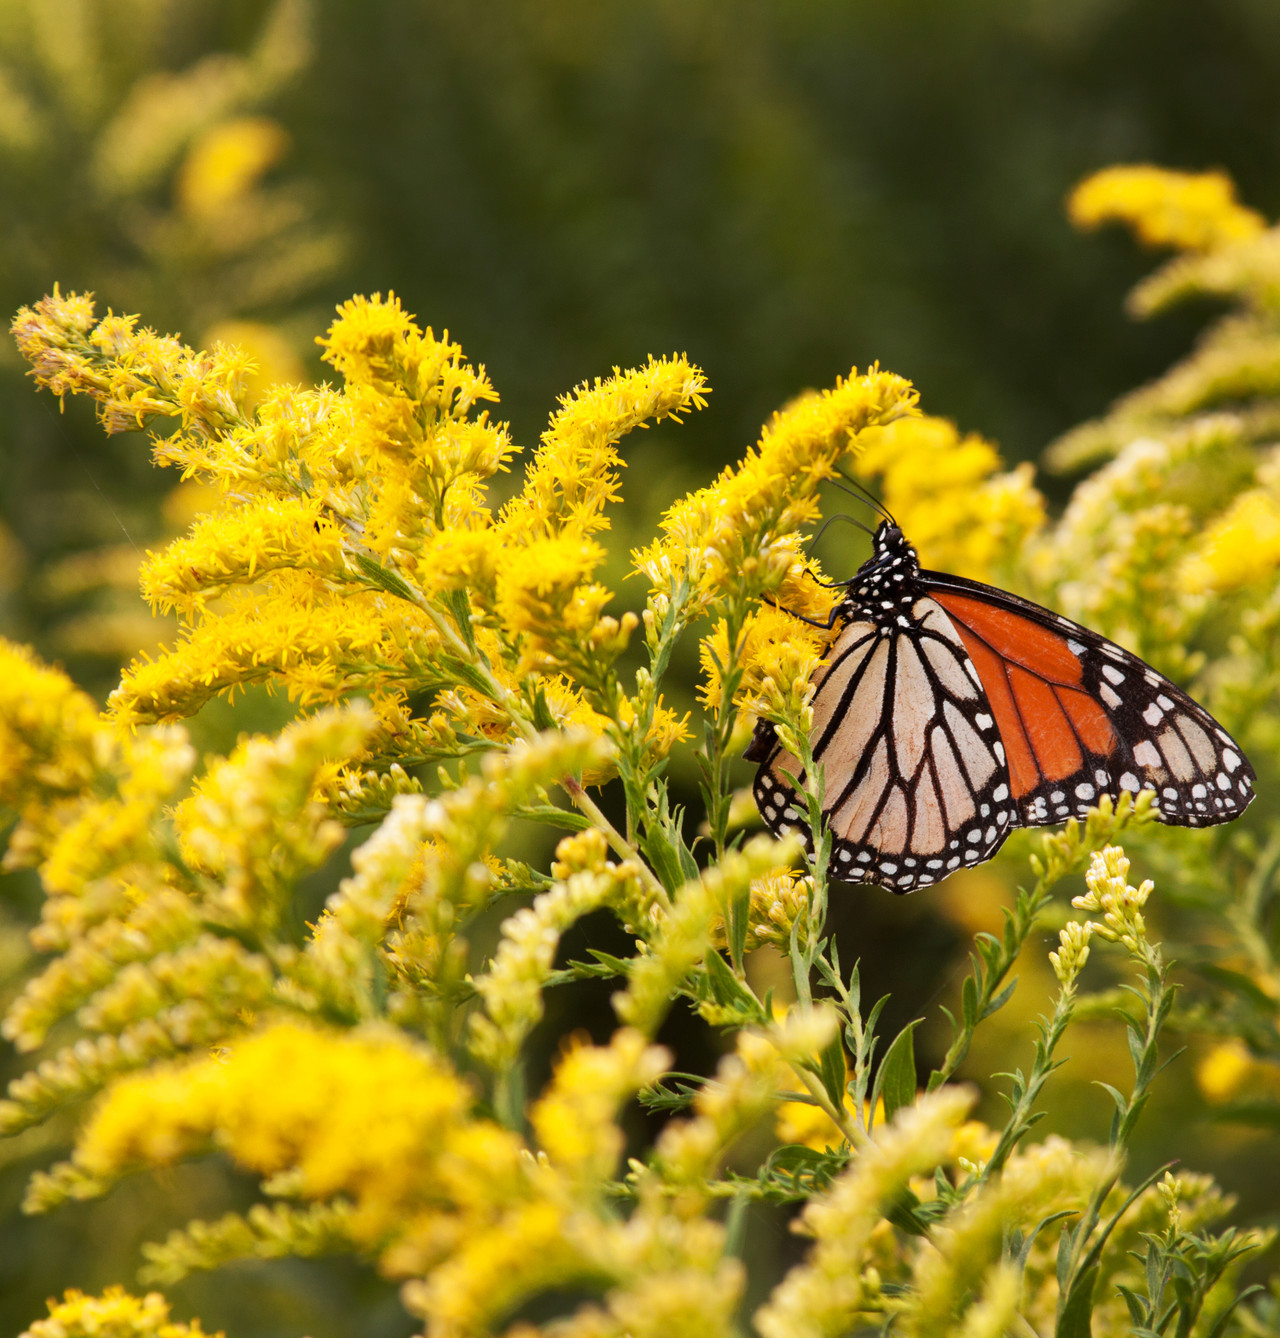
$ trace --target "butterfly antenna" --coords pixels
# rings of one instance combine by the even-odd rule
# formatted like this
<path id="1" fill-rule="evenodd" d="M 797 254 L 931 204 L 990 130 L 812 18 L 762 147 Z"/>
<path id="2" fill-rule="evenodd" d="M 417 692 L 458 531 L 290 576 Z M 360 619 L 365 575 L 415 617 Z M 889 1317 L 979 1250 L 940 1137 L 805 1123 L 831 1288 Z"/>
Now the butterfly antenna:
<path id="1" fill-rule="evenodd" d="M 869 536 L 874 538 L 874 531 L 857 519 L 844 513 L 840 513 L 828 518 L 814 535 L 805 547 L 806 556 L 811 556 L 814 547 L 826 531 L 835 523 L 842 522 L 853 525 Z M 809 572 L 810 578 L 817 584 L 825 588 L 839 588 L 847 585 L 848 581 L 825 581 L 821 580 Z"/>
<path id="2" fill-rule="evenodd" d="M 880 515 L 892 525 L 897 526 L 896 519 L 884 504 L 859 481 L 838 469 L 839 476 L 851 487 L 839 489 L 849 495 L 858 497 L 858 499 L 869 505 Z"/>

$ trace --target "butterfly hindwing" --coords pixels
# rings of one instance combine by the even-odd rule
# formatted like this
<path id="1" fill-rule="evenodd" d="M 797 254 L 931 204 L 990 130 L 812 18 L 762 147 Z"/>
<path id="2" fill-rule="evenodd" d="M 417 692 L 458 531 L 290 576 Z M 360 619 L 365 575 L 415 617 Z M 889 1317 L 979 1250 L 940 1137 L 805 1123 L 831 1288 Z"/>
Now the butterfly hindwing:
<path id="1" fill-rule="evenodd" d="M 852 602 L 816 682 L 811 739 L 815 760 L 823 769 L 824 815 L 833 835 L 833 872 L 838 876 L 876 882 L 901 893 L 937 881 L 956 868 L 992 857 L 1017 821 L 999 735 L 979 687 L 977 674 L 950 621 L 933 600 L 908 593 L 890 619 L 859 618 Z M 782 749 L 767 725 L 751 749 L 755 758 L 767 750 L 754 790 L 764 821 L 776 833 L 805 829 L 804 808 L 795 791 L 805 783 L 799 761 Z"/>
<path id="2" fill-rule="evenodd" d="M 1042 825 L 1085 814 L 1101 795 L 1154 790 L 1160 820 L 1174 825 L 1207 826 L 1236 817 L 1252 799 L 1253 772 L 1236 743 L 1203 708 L 1145 662 L 1093 631 L 1007 592 L 949 575 L 924 571 L 920 578 L 951 618 L 977 667 L 1006 745 L 1014 793 L 1024 825 Z"/>

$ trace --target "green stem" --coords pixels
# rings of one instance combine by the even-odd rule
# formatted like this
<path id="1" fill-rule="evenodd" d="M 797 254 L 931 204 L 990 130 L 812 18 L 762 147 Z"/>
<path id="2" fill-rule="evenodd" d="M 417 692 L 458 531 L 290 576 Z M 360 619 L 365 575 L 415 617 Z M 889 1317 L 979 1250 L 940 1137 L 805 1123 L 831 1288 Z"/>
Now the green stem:
<path id="1" fill-rule="evenodd" d="M 1030 1076 L 1023 1082 L 1020 1072 L 1015 1075 L 1012 1113 L 990 1158 L 972 1184 L 976 1188 L 1000 1170 L 1019 1143 L 1035 1123 L 1033 1109 L 1046 1080 L 1059 1066 L 1053 1056 L 1072 1018 L 1075 1002 L 1075 986 L 1062 988 L 1057 997 L 1053 1015 L 1046 1028 L 1041 1020 L 1037 1025 L 1043 1028 L 1035 1048 L 1035 1056 Z"/>
<path id="2" fill-rule="evenodd" d="M 540 734 L 534 725 L 519 708 L 518 699 L 495 678 L 482 658 L 472 650 L 440 611 L 407 581 L 404 581 L 412 596 L 412 602 L 429 617 L 451 654 L 471 664 L 483 680 L 487 691 L 493 700 L 502 706 L 522 736 L 529 740 L 536 739 Z M 613 825 L 576 779 L 566 776 L 560 783 L 573 802 L 605 836 L 611 848 L 622 859 L 635 862 L 640 871 L 640 877 L 648 892 L 665 906 L 670 906 L 665 889 L 637 851 Z"/>

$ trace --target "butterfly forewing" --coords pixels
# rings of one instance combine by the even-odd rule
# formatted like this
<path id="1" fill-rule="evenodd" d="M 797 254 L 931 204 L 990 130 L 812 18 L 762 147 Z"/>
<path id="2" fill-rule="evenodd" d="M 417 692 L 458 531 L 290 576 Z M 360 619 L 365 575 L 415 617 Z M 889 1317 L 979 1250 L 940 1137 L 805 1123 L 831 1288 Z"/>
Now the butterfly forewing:
<path id="1" fill-rule="evenodd" d="M 850 617 L 841 628 L 816 683 L 811 741 L 816 765 L 822 768 L 824 813 L 833 836 L 833 871 L 839 876 L 876 882 L 902 893 L 934 882 L 961 866 L 990 858 L 1016 821 L 1001 742 L 966 651 L 949 620 L 935 602 L 904 589 L 888 619 Z M 804 808 L 795 791 L 805 780 L 798 761 L 778 745 L 775 736 L 756 780 L 755 794 L 766 823 L 777 832 L 805 829 Z"/>
<path id="2" fill-rule="evenodd" d="M 1203 708 L 1145 662 L 1094 632 L 1009 593 L 941 573 L 922 572 L 923 581 L 950 616 L 978 668 L 1007 749 L 1015 798 L 1025 825 L 1042 825 L 1087 812 L 1101 795 L 1154 790 L 1160 819 L 1174 825 L 1204 826 L 1236 817 L 1252 799 L 1254 774 L 1238 745 Z"/>
<path id="3" fill-rule="evenodd" d="M 885 524 L 877 532 L 874 557 L 854 576 L 832 620 L 838 631 L 815 681 L 811 746 L 823 783 L 823 813 L 833 837 L 833 870 L 838 876 L 875 882 L 903 893 L 991 857 L 1015 825 L 1044 825 L 1087 813 L 1101 796 L 1152 790 L 1162 822 L 1197 827 L 1231 820 L 1250 803 L 1254 775 L 1241 749 L 1207 712 L 1151 667 L 1098 634 L 1012 594 L 962 578 L 922 570 L 898 528 Z M 809 839 L 805 805 L 796 792 L 807 784 L 799 761 L 780 746 L 772 726 L 762 722 L 747 756 L 762 763 L 754 790 L 765 823 L 778 834 L 796 830 Z"/>

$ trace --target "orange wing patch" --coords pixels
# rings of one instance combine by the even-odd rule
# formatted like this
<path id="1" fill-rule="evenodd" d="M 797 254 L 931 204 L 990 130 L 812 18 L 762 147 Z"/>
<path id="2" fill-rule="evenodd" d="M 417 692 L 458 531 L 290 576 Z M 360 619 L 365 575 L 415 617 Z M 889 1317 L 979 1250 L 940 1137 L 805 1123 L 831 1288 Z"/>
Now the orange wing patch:
<path id="1" fill-rule="evenodd" d="M 948 611 L 981 679 L 1006 749 L 1012 793 L 1019 800 L 1043 785 L 1075 775 L 1084 764 L 1083 748 L 1102 758 L 1110 757 L 1119 743 L 1113 725 L 1099 704 L 1083 689 L 1083 666 L 1065 638 L 1010 609 L 941 590 L 932 596 Z"/>
<path id="2" fill-rule="evenodd" d="M 1040 780 L 1034 753 L 1020 719 L 1002 661 L 984 642 L 980 640 L 958 619 L 954 625 L 976 670 L 991 705 L 1006 753 L 1012 793 L 1015 799 L 1019 799 L 1036 788 Z"/>
<path id="3" fill-rule="evenodd" d="M 1069 721 L 1051 685 L 1014 663 L 1007 667 L 1008 678 L 1023 726 L 1026 730 L 1040 772 L 1045 780 L 1055 781 L 1071 775 L 1080 769 L 1084 759 Z"/>
<path id="4" fill-rule="evenodd" d="M 1112 754 L 1118 743 L 1116 732 L 1106 713 L 1091 696 L 1084 692 L 1058 687 L 1055 691 L 1083 744 L 1093 752 L 1104 757 Z"/>
<path id="5" fill-rule="evenodd" d="M 1005 661 L 1022 667 L 1049 683 L 1077 688 L 1083 681 L 1083 669 L 1079 660 L 1066 644 L 1065 638 L 1006 608 L 946 591 L 934 591 L 931 596 L 945 608 L 955 621 L 978 635 Z"/>

